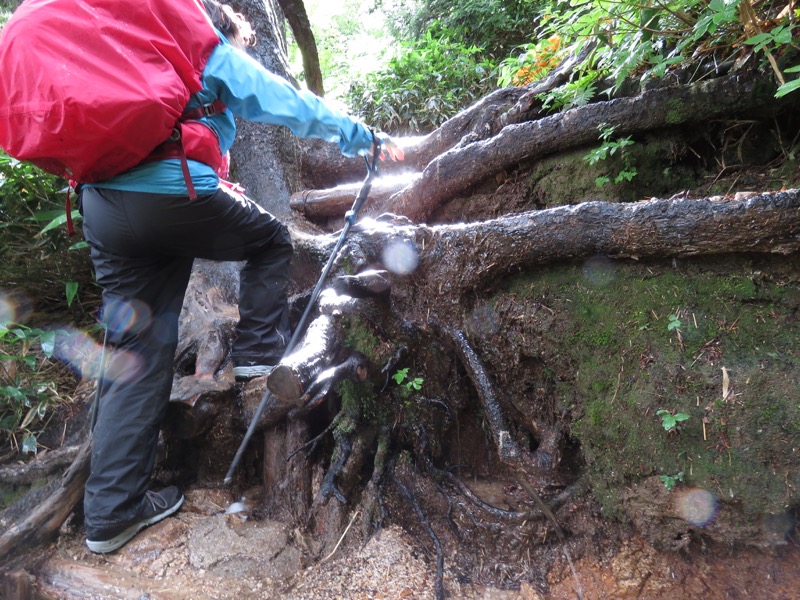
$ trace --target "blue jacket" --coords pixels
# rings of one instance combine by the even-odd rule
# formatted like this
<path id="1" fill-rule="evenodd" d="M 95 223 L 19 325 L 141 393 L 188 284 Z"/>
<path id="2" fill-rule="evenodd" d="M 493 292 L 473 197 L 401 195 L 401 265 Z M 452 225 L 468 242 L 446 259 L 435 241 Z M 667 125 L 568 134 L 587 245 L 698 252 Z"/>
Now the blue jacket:
<path id="1" fill-rule="evenodd" d="M 221 100 L 228 108 L 222 113 L 201 119 L 216 132 L 222 154 L 226 154 L 233 144 L 236 133 L 234 115 L 252 121 L 286 126 L 298 137 L 322 139 L 338 143 L 343 155 L 350 156 L 368 153 L 372 145 L 372 134 L 365 125 L 325 104 L 321 99 L 308 91 L 295 89 L 290 83 L 270 72 L 243 51 L 232 45 L 221 35 L 221 43 L 212 51 L 201 78 L 203 90 L 193 96 L 188 108 Z M 167 159 L 161 161 L 147 162 L 108 180 L 89 185 L 99 187 L 130 191 L 183 195 L 188 194 L 179 159 Z M 219 185 L 219 178 L 212 168 L 200 162 L 188 160 L 193 185 L 200 196 L 213 193 Z"/>

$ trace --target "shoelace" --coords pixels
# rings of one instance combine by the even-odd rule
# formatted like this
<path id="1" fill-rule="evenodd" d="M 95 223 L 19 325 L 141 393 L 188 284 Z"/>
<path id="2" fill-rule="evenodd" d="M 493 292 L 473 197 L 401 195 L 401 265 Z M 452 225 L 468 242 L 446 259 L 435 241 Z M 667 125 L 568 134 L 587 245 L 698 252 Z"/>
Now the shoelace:
<path id="1" fill-rule="evenodd" d="M 162 510 L 168 508 L 168 503 L 166 499 L 160 493 L 149 490 L 146 493 L 146 497 L 150 502 L 154 509 L 160 509 Z"/>

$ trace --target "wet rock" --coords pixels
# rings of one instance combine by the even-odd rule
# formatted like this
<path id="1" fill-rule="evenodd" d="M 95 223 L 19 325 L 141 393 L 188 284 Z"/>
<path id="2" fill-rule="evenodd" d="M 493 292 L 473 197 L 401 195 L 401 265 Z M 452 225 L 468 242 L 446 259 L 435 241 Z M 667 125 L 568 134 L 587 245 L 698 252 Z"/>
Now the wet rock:
<path id="1" fill-rule="evenodd" d="M 190 563 L 193 568 L 221 576 L 234 577 L 258 577 L 262 579 L 287 580 L 303 568 L 301 553 L 290 544 L 290 530 L 287 525 L 272 521 L 244 521 L 236 515 L 218 515 L 203 520 L 190 530 L 187 542 Z"/>

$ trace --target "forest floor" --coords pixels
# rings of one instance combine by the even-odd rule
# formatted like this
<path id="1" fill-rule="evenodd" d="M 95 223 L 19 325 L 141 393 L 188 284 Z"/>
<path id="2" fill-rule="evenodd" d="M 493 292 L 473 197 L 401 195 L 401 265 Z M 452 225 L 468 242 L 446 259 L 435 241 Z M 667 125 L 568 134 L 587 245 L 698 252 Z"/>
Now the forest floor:
<path id="1" fill-rule="evenodd" d="M 387 527 L 364 544 L 344 542 L 326 561 L 305 565 L 303 536 L 281 522 L 247 519 L 247 513 L 225 514 L 223 509 L 233 501 L 228 492 L 218 489 L 189 489 L 185 505 L 177 515 L 147 529 L 116 553 L 104 556 L 92 554 L 85 548 L 82 527 L 66 523 L 57 542 L 44 552 L 32 572 L 37 574 L 37 586 L 44 597 L 110 599 L 137 598 L 162 599 L 336 599 L 410 599 L 435 597 L 436 559 L 420 552 L 430 541 L 415 539 L 397 526 Z M 566 561 L 534 582 L 523 582 L 514 590 L 462 582 L 445 564 L 444 585 L 447 598 L 498 600 L 511 599 L 588 599 L 669 598 L 673 600 L 718 599 L 792 600 L 800 587 L 800 547 L 795 542 L 770 549 L 693 549 L 687 553 L 659 552 L 629 529 L 610 547 L 606 543 L 580 548 L 573 575 Z M 609 523 L 586 525 L 607 528 Z"/>

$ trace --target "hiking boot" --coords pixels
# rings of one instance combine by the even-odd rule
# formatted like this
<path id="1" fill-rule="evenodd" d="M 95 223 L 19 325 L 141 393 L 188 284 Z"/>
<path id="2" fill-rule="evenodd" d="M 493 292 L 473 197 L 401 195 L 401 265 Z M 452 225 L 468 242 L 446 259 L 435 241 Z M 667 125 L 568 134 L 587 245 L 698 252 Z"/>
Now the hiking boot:
<path id="1" fill-rule="evenodd" d="M 257 377 L 269 375 L 274 367 L 273 365 L 263 364 L 267 361 L 248 360 L 234 361 L 233 373 L 236 380 L 248 380 Z"/>
<path id="2" fill-rule="evenodd" d="M 158 492 L 146 491 L 146 507 L 142 510 L 143 514 L 135 521 L 119 525 L 100 528 L 87 528 L 87 538 L 86 543 L 90 551 L 97 553 L 107 553 L 112 552 L 127 543 L 142 529 L 159 521 L 176 512 L 184 502 L 184 497 L 180 490 L 173 485 Z"/>

